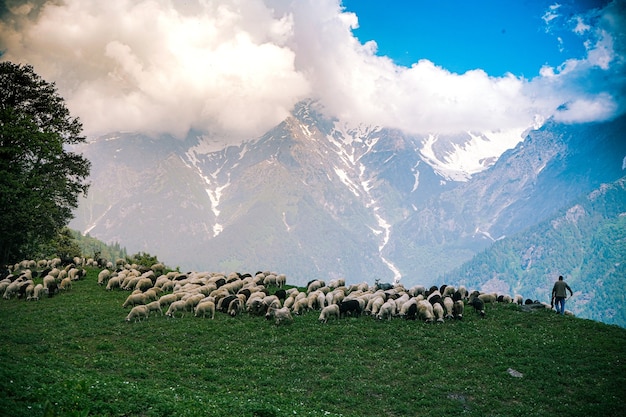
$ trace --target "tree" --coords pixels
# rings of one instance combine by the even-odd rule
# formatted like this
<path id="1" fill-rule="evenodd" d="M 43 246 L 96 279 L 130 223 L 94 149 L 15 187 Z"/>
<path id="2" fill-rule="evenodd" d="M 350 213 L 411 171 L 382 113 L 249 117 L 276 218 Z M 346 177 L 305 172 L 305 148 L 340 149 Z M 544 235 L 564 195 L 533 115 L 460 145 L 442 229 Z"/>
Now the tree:
<path id="1" fill-rule="evenodd" d="M 72 210 L 78 206 L 78 196 L 87 192 L 89 184 L 85 181 L 89 175 L 91 163 L 81 155 L 71 152 L 67 146 L 86 142 L 82 134 L 82 125 L 77 118 L 72 118 L 61 96 L 57 93 L 55 84 L 47 82 L 35 73 L 32 66 L 1 62 L 0 69 L 0 265 L 31 257 L 38 246 L 52 240 L 72 217 Z"/>

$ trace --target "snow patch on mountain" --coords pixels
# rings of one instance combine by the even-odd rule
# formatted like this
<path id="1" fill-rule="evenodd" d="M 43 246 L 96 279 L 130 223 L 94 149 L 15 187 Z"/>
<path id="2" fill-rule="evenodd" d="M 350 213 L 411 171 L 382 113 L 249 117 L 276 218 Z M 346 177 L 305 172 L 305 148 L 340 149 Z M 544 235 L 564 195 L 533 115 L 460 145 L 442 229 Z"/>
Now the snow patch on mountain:
<path id="1" fill-rule="evenodd" d="M 515 147 L 523 138 L 524 129 L 510 129 L 479 134 L 467 131 L 468 139 L 462 143 L 451 143 L 452 150 L 443 153 L 437 152 L 436 147 L 440 139 L 439 135 L 432 134 L 425 138 L 420 153 L 424 159 L 436 172 L 447 180 L 454 181 L 467 182 L 473 175 L 482 171 L 494 164 L 501 154 L 507 150 Z"/>

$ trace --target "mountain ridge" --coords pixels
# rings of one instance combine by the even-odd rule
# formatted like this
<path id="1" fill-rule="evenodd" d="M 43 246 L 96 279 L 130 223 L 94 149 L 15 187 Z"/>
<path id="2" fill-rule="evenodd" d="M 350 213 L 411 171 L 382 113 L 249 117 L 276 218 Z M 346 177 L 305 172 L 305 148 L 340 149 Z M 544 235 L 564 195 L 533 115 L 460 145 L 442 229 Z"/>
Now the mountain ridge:
<path id="1" fill-rule="evenodd" d="M 378 126 L 349 127 L 316 111 L 314 103 L 305 101 L 295 108 L 291 116 L 259 138 L 216 150 L 214 139 L 193 135 L 184 140 L 169 138 L 151 138 L 131 133 L 107 135 L 81 148 L 93 164 L 91 193 L 82 202 L 70 226 L 106 241 L 122 242 L 130 251 L 157 253 L 166 263 L 190 270 L 254 271 L 278 268 L 299 285 L 315 278 L 345 278 L 350 281 L 399 281 L 405 285 L 434 283 L 443 274 L 459 266 L 500 239 L 504 239 L 546 219 L 579 196 L 623 176 L 625 149 L 623 116 L 610 122 L 567 125 L 550 121 L 541 128 L 529 131 L 524 140 L 492 160 L 482 162 L 489 167 L 456 181 L 441 173 L 440 167 L 424 159 L 423 150 L 429 139 Z M 444 161 L 480 134 L 450 136 L 451 143 L 429 148 L 441 150 L 436 160 Z"/>

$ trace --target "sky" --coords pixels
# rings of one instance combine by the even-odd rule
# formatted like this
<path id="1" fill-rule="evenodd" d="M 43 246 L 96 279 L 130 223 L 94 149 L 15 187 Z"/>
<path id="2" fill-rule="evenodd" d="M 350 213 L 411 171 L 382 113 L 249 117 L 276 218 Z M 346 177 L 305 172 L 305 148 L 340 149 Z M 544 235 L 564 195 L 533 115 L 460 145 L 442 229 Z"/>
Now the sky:
<path id="1" fill-rule="evenodd" d="M 539 126 L 551 117 L 560 122 L 573 123 L 607 120 L 625 112 L 626 77 L 626 0 L 500 1 L 425 0 L 403 1 L 348 0 L 90 0 L 6 0 L 0 8 L 0 60 L 32 65 L 40 76 L 55 83 L 73 115 L 80 117 L 86 135 L 94 136 L 115 131 L 132 131 L 183 138 L 191 131 L 235 141 L 254 139 L 281 122 L 299 100 L 312 99 L 321 111 L 352 125 L 363 124 L 397 128 L 413 134 L 452 133 L 463 131 L 520 131 Z"/>

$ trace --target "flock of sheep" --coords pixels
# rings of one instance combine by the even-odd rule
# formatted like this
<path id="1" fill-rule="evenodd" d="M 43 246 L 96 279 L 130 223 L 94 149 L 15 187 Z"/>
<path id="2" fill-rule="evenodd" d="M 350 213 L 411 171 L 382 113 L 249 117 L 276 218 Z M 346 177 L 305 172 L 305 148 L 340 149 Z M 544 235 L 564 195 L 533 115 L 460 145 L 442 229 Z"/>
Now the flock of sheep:
<path id="1" fill-rule="evenodd" d="M 73 282 L 84 278 L 87 273 L 85 269 L 76 265 L 82 265 L 97 266 L 93 260 L 88 264 L 81 259 L 74 259 L 75 263 L 71 263 L 63 267 L 61 258 L 55 258 L 51 260 L 42 260 L 38 261 L 30 260 L 25 260 L 4 269 L 0 272 L 0 291 L 3 295 L 3 299 L 22 298 L 28 301 L 37 301 L 44 297 L 51 297 L 62 291 L 70 290 Z M 35 284 L 36 278 L 42 278 L 42 282 Z"/>
<path id="2" fill-rule="evenodd" d="M 306 289 L 286 288 L 286 275 L 262 270 L 254 274 L 203 272 L 182 273 L 175 271 L 168 272 L 161 262 L 149 268 L 126 264 L 122 259 L 114 265 L 110 262 L 103 265 L 91 260 L 77 259 L 63 267 L 60 259 L 45 261 L 23 261 L 8 268 L 0 278 L 0 292 L 6 300 L 15 297 L 36 300 L 71 288 L 73 281 L 81 279 L 86 275 L 85 266 L 102 268 L 98 275 L 98 284 L 109 290 L 125 290 L 130 292 L 121 308 L 130 309 L 125 321 L 140 321 L 148 318 L 152 313 L 172 317 L 183 317 L 188 314 L 213 319 L 217 311 L 234 317 L 241 314 L 263 316 L 277 324 L 293 322 L 293 316 L 312 311 L 319 312 L 319 321 L 323 323 L 348 316 L 357 317 L 364 315 L 387 321 L 396 318 L 442 323 L 449 319 L 462 320 L 466 305 L 471 307 L 481 316 L 485 317 L 485 304 L 499 302 L 523 304 L 523 297 L 468 291 L 462 286 L 456 287 L 445 285 L 435 287 L 414 286 L 407 290 L 402 285 L 380 284 L 377 280 L 373 286 L 367 284 L 347 285 L 343 279 L 332 280 L 327 284 L 322 280 L 313 280 L 307 284 Z M 35 277 L 42 278 L 42 283 L 34 284 Z"/>
<path id="3" fill-rule="evenodd" d="M 197 317 L 215 318 L 216 310 L 234 317 L 243 313 L 258 316 L 264 316 L 277 324 L 293 322 L 293 316 L 312 311 L 319 312 L 319 321 L 323 323 L 348 316 L 357 317 L 363 315 L 371 316 L 381 320 L 390 320 L 396 317 L 413 320 L 442 323 L 447 319 L 462 319 L 466 304 L 485 317 L 485 303 L 505 302 L 522 304 L 523 299 L 519 294 L 513 298 L 507 295 L 485 294 L 476 291 L 468 292 L 462 285 L 458 288 L 451 286 L 431 287 L 415 286 L 407 290 L 401 285 L 381 284 L 377 282 L 372 287 L 366 283 L 348 286 L 343 279 L 332 280 L 327 284 L 322 280 L 314 280 L 308 283 L 306 289 L 291 288 L 285 289 L 286 275 L 267 271 L 260 271 L 254 274 L 203 272 L 166 272 L 163 264 L 157 264 L 143 270 L 127 265 L 114 271 L 103 268 L 98 277 L 98 283 L 108 290 L 120 289 L 131 291 L 121 307 L 130 309 L 126 321 L 139 321 L 148 318 L 152 313 L 172 317 L 183 317 L 188 314 Z"/>

